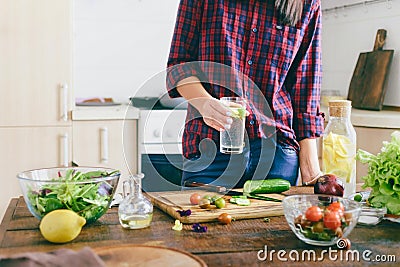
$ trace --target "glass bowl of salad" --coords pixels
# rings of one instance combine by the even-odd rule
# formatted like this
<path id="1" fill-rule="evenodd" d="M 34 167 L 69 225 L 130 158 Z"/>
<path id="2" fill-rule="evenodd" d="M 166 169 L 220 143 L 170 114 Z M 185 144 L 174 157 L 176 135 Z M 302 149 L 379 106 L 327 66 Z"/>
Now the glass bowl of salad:
<path id="1" fill-rule="evenodd" d="M 339 245 L 338 241 L 348 236 L 358 222 L 361 209 L 360 203 L 353 200 L 335 196 L 314 194 L 315 195 L 297 195 L 289 196 L 283 199 L 283 205 L 285 217 L 291 229 L 299 239 L 308 244 L 322 246 Z"/>
<path id="2" fill-rule="evenodd" d="M 51 211 L 59 209 L 67 209 L 72 210 L 86 219 L 87 224 L 93 223 L 98 219 L 107 211 L 112 200 L 117 187 L 120 176 L 120 171 L 115 169 L 96 167 L 61 167 L 59 168 L 48 168 L 31 170 L 20 173 L 17 175 L 25 201 L 29 210 L 36 218 L 41 219 L 43 216 Z"/>

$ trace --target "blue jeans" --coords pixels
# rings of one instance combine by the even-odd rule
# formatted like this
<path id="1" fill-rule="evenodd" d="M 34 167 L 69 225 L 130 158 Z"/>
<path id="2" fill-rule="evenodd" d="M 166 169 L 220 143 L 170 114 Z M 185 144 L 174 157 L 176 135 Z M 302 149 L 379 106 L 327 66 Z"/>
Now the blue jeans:
<path id="1" fill-rule="evenodd" d="M 256 180 L 260 180 L 272 178 L 281 178 L 289 181 L 291 185 L 295 185 L 297 181 L 299 169 L 299 164 L 297 151 L 293 148 L 287 145 L 281 144 L 272 139 L 260 139 L 252 140 L 245 146 L 242 154 L 221 154 L 213 141 L 205 139 L 200 147 L 202 147 L 201 156 L 197 156 L 190 159 L 184 159 L 183 165 L 182 186 L 186 180 L 223 186 L 227 188 L 238 188 L 243 187 L 244 182 L 251 179 Z"/>

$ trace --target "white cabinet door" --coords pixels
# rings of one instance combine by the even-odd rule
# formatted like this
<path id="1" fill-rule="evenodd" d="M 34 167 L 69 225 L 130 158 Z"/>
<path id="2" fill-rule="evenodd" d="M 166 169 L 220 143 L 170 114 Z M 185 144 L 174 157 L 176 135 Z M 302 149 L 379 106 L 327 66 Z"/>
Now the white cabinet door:
<path id="1" fill-rule="evenodd" d="M 380 152 L 384 141 L 391 141 L 391 133 L 395 131 L 395 129 L 374 128 L 362 127 L 355 127 L 357 135 L 357 148 L 365 150 L 375 155 Z M 357 182 L 362 182 L 361 177 L 367 175 L 368 169 L 368 164 L 362 164 L 357 160 Z"/>
<path id="2" fill-rule="evenodd" d="M 120 169 L 123 179 L 130 173 L 134 174 L 137 170 L 137 120 L 97 120 L 95 121 L 73 121 L 73 162 L 81 166 L 99 166 Z"/>
<path id="3" fill-rule="evenodd" d="M 72 58 L 72 0 L 1 0 L 0 5 L 0 91 L 2 96 L 0 100 L 0 126 L 33 126 L 37 125 L 50 126 L 59 126 L 72 124 L 68 119 L 72 96 L 71 88 Z"/>
<path id="4" fill-rule="evenodd" d="M 72 132 L 71 127 L 0 127 L 0 167 L 1 171 L 0 180 L 1 185 L 0 190 L 0 218 L 1 218 L 11 198 L 21 195 L 21 193 L 16 175 L 20 172 L 32 169 L 62 166 L 71 162 L 71 152 L 72 146 L 71 142 Z"/>

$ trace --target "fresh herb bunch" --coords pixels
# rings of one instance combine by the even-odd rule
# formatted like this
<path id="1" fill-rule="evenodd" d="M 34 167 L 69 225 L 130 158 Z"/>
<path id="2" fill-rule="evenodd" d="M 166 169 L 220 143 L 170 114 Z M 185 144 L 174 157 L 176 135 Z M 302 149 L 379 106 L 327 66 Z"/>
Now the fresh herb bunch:
<path id="1" fill-rule="evenodd" d="M 356 158 L 362 163 L 368 163 L 368 174 L 362 178 L 364 181 L 363 189 L 368 187 L 373 188 L 368 201 L 371 206 L 378 208 L 386 207 L 390 214 L 400 215 L 400 131 L 394 131 L 391 135 L 391 142 L 384 141 L 380 153 L 374 155 L 366 151 L 359 149 L 357 152 Z"/>
<path id="2" fill-rule="evenodd" d="M 89 223 L 93 222 L 102 216 L 107 211 L 112 195 L 114 188 L 106 181 L 99 181 L 95 179 L 98 178 L 107 177 L 120 172 L 117 170 L 111 172 L 101 171 L 92 171 L 84 173 L 73 169 L 68 169 L 65 174 L 65 177 L 62 177 L 61 173 L 58 174 L 59 178 L 53 180 L 61 183 L 51 184 L 51 183 L 43 185 L 39 191 L 32 190 L 28 193 L 28 197 L 36 213 L 41 217 L 53 210 L 60 209 L 70 209 L 86 219 L 88 224 Z M 88 180 L 94 180 L 88 183 Z"/>

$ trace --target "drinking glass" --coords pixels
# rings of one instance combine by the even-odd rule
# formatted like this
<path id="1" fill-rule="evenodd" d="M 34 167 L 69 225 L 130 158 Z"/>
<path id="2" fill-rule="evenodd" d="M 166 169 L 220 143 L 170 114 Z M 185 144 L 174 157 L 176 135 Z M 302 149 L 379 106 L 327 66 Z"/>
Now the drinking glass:
<path id="1" fill-rule="evenodd" d="M 245 121 L 246 115 L 246 102 L 244 98 L 238 97 L 222 97 L 220 100 L 221 103 L 230 109 L 231 117 L 233 121 L 230 128 L 228 129 L 225 128 L 224 130 L 220 132 L 220 152 L 227 154 L 239 154 L 243 152 L 244 142 Z"/>

